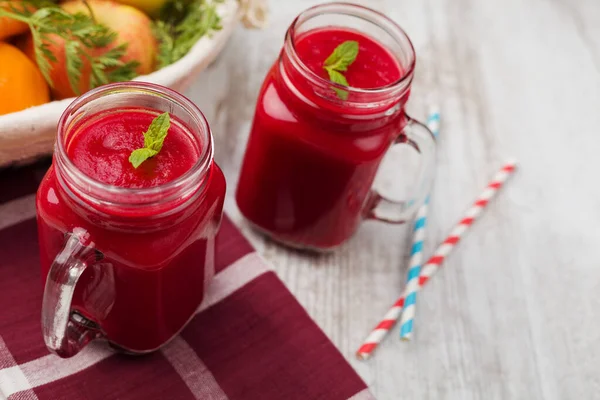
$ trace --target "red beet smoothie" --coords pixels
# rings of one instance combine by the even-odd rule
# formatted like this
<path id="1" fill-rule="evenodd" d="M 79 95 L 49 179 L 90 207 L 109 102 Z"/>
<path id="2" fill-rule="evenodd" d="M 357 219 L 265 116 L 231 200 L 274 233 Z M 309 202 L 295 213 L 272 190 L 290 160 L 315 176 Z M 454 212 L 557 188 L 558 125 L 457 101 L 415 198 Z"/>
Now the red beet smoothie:
<path id="1" fill-rule="evenodd" d="M 281 61 L 276 62 L 266 77 L 258 98 L 254 120 L 246 151 L 236 195 L 237 203 L 243 215 L 261 230 L 278 240 L 302 247 L 323 249 L 338 246 L 354 233 L 362 217 L 363 208 L 379 165 L 386 151 L 403 129 L 405 121 L 401 107 L 396 107 L 390 115 L 365 116 L 365 110 L 354 106 L 352 102 L 326 101 L 316 96 L 314 90 L 306 79 L 282 78 L 282 70 L 290 66 L 284 54 Z M 359 44 L 358 56 L 345 73 L 350 86 L 361 88 L 377 88 L 391 84 L 402 78 L 404 73 L 396 57 L 376 40 L 357 31 L 332 27 L 313 30 L 304 33 L 295 39 L 295 51 L 304 64 L 317 75 L 327 79 L 327 73 L 323 68 L 324 61 L 338 45 L 347 40 L 356 40 Z M 395 104 L 404 104 L 407 94 Z M 295 90 L 290 89 L 291 80 Z M 297 96 L 300 91 L 305 97 Z"/>
<path id="2" fill-rule="evenodd" d="M 206 278 L 214 268 L 214 238 L 220 222 L 225 191 L 225 179 L 214 162 L 205 177 L 206 183 L 202 192 L 190 195 L 194 200 L 182 209 L 160 209 L 160 212 L 141 206 L 116 212 L 112 207 L 94 208 L 85 207 L 78 203 L 76 194 L 69 196 L 58 182 L 56 169 L 52 167 L 42 182 L 37 194 L 38 220 L 42 270 L 42 276 L 46 277 L 51 264 L 63 245 L 66 233 L 79 229 L 87 231 L 96 253 L 77 285 L 73 302 L 75 309 L 100 324 L 112 342 L 135 352 L 154 350 L 175 335 L 195 312 L 203 297 Z M 128 188 L 142 188 L 155 187 L 174 180 L 189 171 L 199 158 L 201 150 L 183 125 L 175 123 L 172 116 L 170 129 L 160 153 L 136 169 L 127 161 L 131 151 L 143 146 L 143 135 L 158 111 L 137 108 L 115 110 L 102 115 L 89 117 L 66 145 L 68 156 L 83 174 L 102 182 Z"/>
<path id="3" fill-rule="evenodd" d="M 149 110 L 132 109 L 125 112 L 113 113 L 102 116 L 94 120 L 93 124 L 87 124 L 74 136 L 68 145 L 67 152 L 69 157 L 73 162 L 84 174 L 101 182 L 117 186 L 129 188 L 141 188 L 158 186 L 175 179 L 191 169 L 199 157 L 199 151 L 180 125 L 172 122 L 161 150 L 157 155 L 145 161 L 136 169 L 128 160 L 129 156 L 133 150 L 144 147 L 144 139 L 143 134 L 157 115 Z"/>

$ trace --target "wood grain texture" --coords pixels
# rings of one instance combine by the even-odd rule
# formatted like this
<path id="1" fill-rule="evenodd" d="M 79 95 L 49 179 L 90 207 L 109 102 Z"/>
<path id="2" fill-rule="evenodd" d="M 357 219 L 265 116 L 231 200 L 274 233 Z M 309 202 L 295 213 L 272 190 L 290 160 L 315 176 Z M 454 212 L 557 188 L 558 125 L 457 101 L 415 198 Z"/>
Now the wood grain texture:
<path id="1" fill-rule="evenodd" d="M 424 118 L 427 103 L 439 102 L 443 119 L 426 249 L 431 252 L 506 157 L 517 157 L 522 168 L 444 265 L 444 271 L 435 277 L 419 298 L 414 341 L 407 343 L 399 342 L 397 328 L 370 362 L 355 361 L 353 352 L 404 287 L 409 237 L 407 227 L 367 222 L 349 244 L 330 255 L 313 256 L 285 249 L 252 232 L 239 215 L 233 195 L 254 109 L 255 100 L 264 75 L 279 52 L 287 26 L 298 12 L 318 1 L 271 1 L 271 23 L 262 31 L 237 30 L 223 54 L 187 91 L 206 114 L 214 131 L 217 160 L 228 178 L 227 211 L 274 267 L 299 300 L 365 380 L 378 399 L 591 399 L 600 397 L 600 213 L 600 130 L 600 3 L 596 0 L 518 0 L 492 1 L 462 0 L 364 0 L 358 2 L 382 11 L 402 25 L 412 39 L 419 59 L 409 110 L 415 117 Z"/>

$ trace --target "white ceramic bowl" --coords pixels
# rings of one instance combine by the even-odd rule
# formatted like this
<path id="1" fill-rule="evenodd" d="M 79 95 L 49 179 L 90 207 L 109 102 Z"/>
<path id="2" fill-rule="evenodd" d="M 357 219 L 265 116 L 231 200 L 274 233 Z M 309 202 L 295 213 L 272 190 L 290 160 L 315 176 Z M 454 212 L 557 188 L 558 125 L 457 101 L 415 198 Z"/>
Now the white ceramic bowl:
<path id="1" fill-rule="evenodd" d="M 59 101 L 55 101 L 18 112 L 0 116 L 0 167 L 17 163 L 26 163 L 48 154 L 52 153 L 57 123 L 65 108 L 74 100 L 71 98 Z M 193 47 L 188 54 L 175 63 L 148 75 L 140 76 L 134 80 L 154 83 L 169 87 L 175 90 L 183 91 L 197 75 L 211 63 L 223 48 L 240 19 L 248 17 L 248 1 L 227 0 L 218 6 L 218 11 L 222 19 L 222 29 L 214 33 L 210 37 L 206 36 L 200 39 Z"/>

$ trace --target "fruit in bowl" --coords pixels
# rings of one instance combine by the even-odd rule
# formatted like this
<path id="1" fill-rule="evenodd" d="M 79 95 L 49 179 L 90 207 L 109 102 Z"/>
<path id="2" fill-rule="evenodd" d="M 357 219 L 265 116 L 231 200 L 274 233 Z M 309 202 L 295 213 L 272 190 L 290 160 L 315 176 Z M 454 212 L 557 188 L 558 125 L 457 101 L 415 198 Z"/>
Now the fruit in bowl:
<path id="1" fill-rule="evenodd" d="M 91 0 L 85 3 L 79 0 L 71 0 L 61 4 L 61 9 L 72 15 L 80 13 L 88 16 L 92 15 L 97 23 L 105 26 L 117 35 L 116 39 L 103 47 L 90 46 L 86 56 L 76 55 L 72 58 L 82 63 L 77 73 L 77 69 L 69 70 L 68 53 L 70 43 L 77 43 L 55 34 L 48 35 L 47 39 L 42 41 L 42 45 L 48 49 L 55 59 L 48 59 L 49 68 L 47 72 L 49 80 L 52 84 L 52 94 L 54 99 L 63 99 L 73 97 L 86 91 L 100 83 L 106 83 L 114 81 L 129 80 L 136 76 L 151 73 L 154 69 L 156 62 L 157 41 L 152 31 L 150 18 L 139 10 L 133 7 L 105 0 Z M 36 45 L 33 37 L 30 33 L 26 38 L 23 47 L 26 53 L 33 61 L 37 60 L 35 49 Z M 112 72 L 105 68 L 97 73 L 107 75 L 94 81 L 93 68 L 104 68 L 103 62 L 115 62 L 120 63 Z M 78 83 L 73 87 L 73 75 L 79 73 Z"/>
<path id="2" fill-rule="evenodd" d="M 266 0 L 165 0 L 158 14 L 152 15 L 145 6 L 139 5 L 151 21 L 151 29 L 155 39 L 154 60 L 150 73 L 137 71 L 144 66 L 127 64 L 131 62 L 143 64 L 147 50 L 142 46 L 143 56 L 139 55 L 133 42 L 139 36 L 137 30 L 125 46 L 123 38 L 132 31 L 122 30 L 115 23 L 127 5 L 117 3 L 133 3 L 134 0 L 103 1 L 114 5 L 114 12 L 107 17 L 93 12 L 99 0 L 76 1 L 86 6 L 82 12 L 70 15 L 67 4 L 74 0 L 61 2 L 45 0 L 0 0 L 0 31 L 6 18 L 25 24 L 27 33 L 0 39 L 14 44 L 33 58 L 47 82 L 55 86 L 52 90 L 55 97 L 45 98 L 48 103 L 31 107 L 24 105 L 20 107 L 21 111 L 12 110 L 5 114 L 0 111 L 0 168 L 12 164 L 29 162 L 52 152 L 58 119 L 74 97 L 60 99 L 59 86 L 77 95 L 105 83 L 132 79 L 158 84 L 183 92 L 197 75 L 217 57 L 240 20 L 247 27 L 262 27 L 266 17 Z M 53 34 L 66 44 L 62 47 L 43 39 Z M 139 4 L 159 0 L 136 0 Z M 53 58 L 60 58 L 63 62 L 54 62 Z M 66 69 L 68 82 L 63 80 Z M 88 36 L 94 32 L 94 40 Z M 51 69 L 56 64 L 57 72 Z M 56 73 L 56 84 L 52 79 Z M 88 86 L 84 83 L 89 76 Z M 89 75 L 86 68 L 92 69 Z M 4 90 L 2 97 L 6 99 Z"/>
<path id="3" fill-rule="evenodd" d="M 59 100 L 74 97 L 102 84 L 131 80 L 137 76 L 149 74 L 157 69 L 169 65 L 183 57 L 198 39 L 220 29 L 220 17 L 216 10 L 218 3 L 214 0 L 94 0 L 69 0 L 59 3 L 48 0 L 0 0 L 0 39 L 27 32 L 14 40 L 36 65 L 51 89 L 52 99 Z M 124 3 L 136 4 L 140 9 Z"/>

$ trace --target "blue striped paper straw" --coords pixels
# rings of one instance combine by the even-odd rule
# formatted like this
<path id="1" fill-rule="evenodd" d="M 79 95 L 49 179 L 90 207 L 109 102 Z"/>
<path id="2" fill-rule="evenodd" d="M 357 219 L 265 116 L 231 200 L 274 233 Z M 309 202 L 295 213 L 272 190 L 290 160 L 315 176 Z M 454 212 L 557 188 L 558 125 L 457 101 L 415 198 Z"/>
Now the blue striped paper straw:
<path id="1" fill-rule="evenodd" d="M 417 292 L 419 289 L 419 277 L 421 268 L 423 261 L 423 246 L 425 237 L 427 217 L 427 211 L 429 203 L 429 195 L 423 205 L 419 208 L 417 212 L 413 230 L 413 238 L 406 286 L 405 290 L 406 296 L 401 318 L 400 339 L 409 341 L 413 330 L 413 324 L 415 313 Z M 432 107 L 427 119 L 427 125 L 437 139 L 439 134 L 440 116 L 438 107 Z"/>

